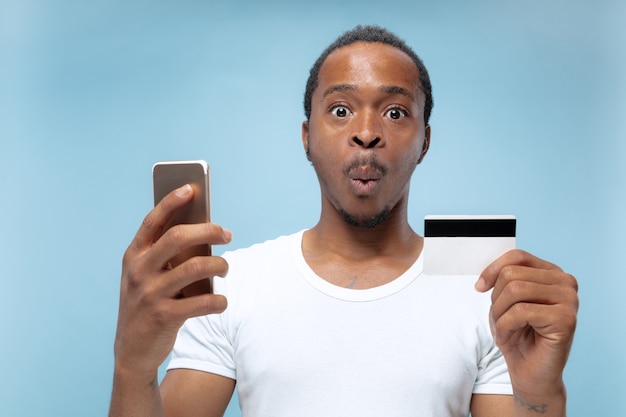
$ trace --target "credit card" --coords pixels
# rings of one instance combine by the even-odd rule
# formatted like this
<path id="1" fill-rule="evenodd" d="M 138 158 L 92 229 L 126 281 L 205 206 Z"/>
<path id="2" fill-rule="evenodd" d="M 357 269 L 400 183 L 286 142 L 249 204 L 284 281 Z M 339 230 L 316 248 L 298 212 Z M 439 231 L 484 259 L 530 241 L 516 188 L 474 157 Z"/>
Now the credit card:
<path id="1" fill-rule="evenodd" d="M 424 220 L 424 235 L 425 239 L 423 251 L 424 261 L 424 273 L 428 275 L 478 275 L 492 262 L 509 250 L 515 249 L 516 219 L 515 215 L 427 215 Z"/>

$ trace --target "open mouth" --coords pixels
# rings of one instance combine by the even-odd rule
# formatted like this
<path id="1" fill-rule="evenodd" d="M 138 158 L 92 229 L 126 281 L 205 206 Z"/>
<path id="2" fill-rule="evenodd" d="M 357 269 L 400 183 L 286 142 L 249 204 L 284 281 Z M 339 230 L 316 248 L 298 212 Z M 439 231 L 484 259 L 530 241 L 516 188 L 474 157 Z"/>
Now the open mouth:
<path id="1" fill-rule="evenodd" d="M 385 176 L 387 169 L 379 163 L 373 158 L 357 160 L 350 164 L 345 171 L 345 173 L 350 180 L 352 188 L 357 195 L 364 197 L 372 194 L 379 185 L 381 180 Z"/>
<path id="2" fill-rule="evenodd" d="M 356 178 L 351 180 L 353 186 L 356 191 L 359 195 L 367 194 L 371 194 L 375 189 L 378 185 L 379 181 L 378 179 L 364 179 Z"/>

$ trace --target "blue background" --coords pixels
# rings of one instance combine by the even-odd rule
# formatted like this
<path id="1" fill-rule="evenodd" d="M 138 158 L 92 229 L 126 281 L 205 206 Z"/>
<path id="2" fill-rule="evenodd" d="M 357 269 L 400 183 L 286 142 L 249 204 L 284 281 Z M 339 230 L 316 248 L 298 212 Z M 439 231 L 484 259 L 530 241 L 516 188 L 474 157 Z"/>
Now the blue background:
<path id="1" fill-rule="evenodd" d="M 579 0 L 443 2 L 397 0 L 393 2 L 344 1 L 270 2 L 132 1 L 0 0 L 0 281 L 1 365 L 0 416 L 95 416 L 107 413 L 111 384 L 121 256 L 151 204 L 151 166 L 156 160 L 205 158 L 212 167 L 213 220 L 233 230 L 235 238 L 229 250 L 314 225 L 319 213 L 319 192 L 314 173 L 301 148 L 302 95 L 309 68 L 325 46 L 344 30 L 360 23 L 379 23 L 398 33 L 422 56 L 432 76 L 435 101 L 431 150 L 413 177 L 410 220 L 420 232 L 424 214 L 459 213 L 512 213 L 518 216 L 518 246 L 560 265 L 579 279 L 581 303 L 578 331 L 566 373 L 570 417 L 626 415 L 625 352 L 626 285 L 623 272 L 626 194 L 626 2 L 603 0 L 591 2 Z M 228 416 L 239 415 L 232 406 Z"/>

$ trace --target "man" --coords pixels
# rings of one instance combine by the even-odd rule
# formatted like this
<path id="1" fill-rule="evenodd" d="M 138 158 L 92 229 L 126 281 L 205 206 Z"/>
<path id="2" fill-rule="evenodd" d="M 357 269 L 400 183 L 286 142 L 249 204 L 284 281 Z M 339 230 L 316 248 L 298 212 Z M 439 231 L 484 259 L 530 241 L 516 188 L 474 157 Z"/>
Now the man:
<path id="1" fill-rule="evenodd" d="M 417 56 L 399 38 L 379 27 L 358 27 L 342 36 L 319 57 L 307 84 L 302 138 L 306 155 L 314 167 L 320 183 L 322 206 L 319 222 L 308 230 L 218 257 L 196 257 L 175 268 L 166 268 L 169 259 L 186 247 L 202 243 L 221 244 L 231 241 L 230 232 L 214 224 L 176 226 L 162 234 L 167 219 L 193 197 L 190 186 L 174 191 L 148 214 L 124 256 L 118 328 L 115 345 L 116 360 L 111 416 L 222 416 L 237 383 L 244 416 L 467 416 L 470 411 L 474 417 L 530 416 L 565 416 L 566 395 L 562 375 L 573 338 L 578 304 L 576 280 L 554 265 L 519 250 L 508 252 L 490 265 L 475 282 L 464 277 L 438 279 L 421 274 L 423 240 L 408 224 L 407 216 L 410 176 L 427 153 L 431 132 L 428 122 L 432 103 L 428 73 Z M 215 294 L 180 299 L 179 290 L 193 281 L 209 276 L 225 276 L 229 278 L 215 280 Z M 157 369 L 174 347 L 173 358 L 160 388 L 157 382 Z"/>

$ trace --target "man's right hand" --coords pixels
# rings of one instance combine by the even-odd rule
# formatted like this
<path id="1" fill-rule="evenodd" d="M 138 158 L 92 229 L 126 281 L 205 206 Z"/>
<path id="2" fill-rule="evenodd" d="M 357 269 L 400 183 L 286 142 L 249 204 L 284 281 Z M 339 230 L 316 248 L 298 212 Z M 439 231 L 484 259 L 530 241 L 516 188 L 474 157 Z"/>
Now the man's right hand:
<path id="1" fill-rule="evenodd" d="M 150 375 L 155 378 L 159 366 L 171 351 L 178 331 L 187 318 L 203 315 L 223 312 L 228 304 L 224 296 L 208 294 L 184 298 L 179 297 L 181 289 L 195 281 L 209 277 L 226 275 L 229 267 L 223 258 L 214 256 L 197 256 L 173 268 L 168 267 L 168 261 L 184 249 L 201 244 L 225 244 L 231 241 L 231 233 L 217 225 L 211 223 L 179 225 L 163 231 L 165 225 L 174 212 L 190 202 L 193 196 L 192 188 L 186 185 L 167 195 L 145 218 L 140 228 L 124 255 L 123 261 L 118 322 L 115 343 L 115 362 L 117 371 L 130 372 L 137 377 Z"/>

